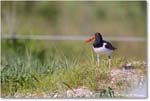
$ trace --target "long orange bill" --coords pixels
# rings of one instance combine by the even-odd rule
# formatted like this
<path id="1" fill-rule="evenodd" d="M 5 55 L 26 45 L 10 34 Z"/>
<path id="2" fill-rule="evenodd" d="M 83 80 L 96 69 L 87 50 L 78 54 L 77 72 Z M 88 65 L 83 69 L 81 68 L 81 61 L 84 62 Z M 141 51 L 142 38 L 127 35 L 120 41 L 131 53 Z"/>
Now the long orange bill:
<path id="1" fill-rule="evenodd" d="M 95 38 L 95 36 L 93 36 L 91 37 L 85 41 L 87 43 L 93 41 Z"/>

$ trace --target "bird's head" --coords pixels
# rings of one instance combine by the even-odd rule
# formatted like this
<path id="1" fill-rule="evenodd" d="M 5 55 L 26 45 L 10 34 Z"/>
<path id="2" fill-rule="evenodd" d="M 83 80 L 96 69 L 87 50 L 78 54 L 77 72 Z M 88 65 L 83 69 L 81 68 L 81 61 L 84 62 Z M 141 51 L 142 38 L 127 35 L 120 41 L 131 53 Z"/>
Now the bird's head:
<path id="1" fill-rule="evenodd" d="M 103 40 L 102 37 L 101 33 L 97 32 L 93 35 L 95 36 L 91 36 L 88 40 L 87 38 L 86 43 L 93 41 L 94 39 L 99 40 Z"/>

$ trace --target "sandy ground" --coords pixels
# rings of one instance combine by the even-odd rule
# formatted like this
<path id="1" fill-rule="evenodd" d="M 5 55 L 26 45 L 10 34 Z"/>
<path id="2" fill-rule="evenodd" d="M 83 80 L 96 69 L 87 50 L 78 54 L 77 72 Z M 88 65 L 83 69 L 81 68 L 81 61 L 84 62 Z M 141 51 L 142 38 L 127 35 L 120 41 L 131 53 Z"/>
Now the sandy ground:
<path id="1" fill-rule="evenodd" d="M 146 98 L 147 96 L 147 89 L 146 76 L 142 73 L 141 69 L 129 69 L 125 70 L 124 68 L 120 69 L 112 69 L 110 72 L 109 81 L 108 79 L 107 83 L 102 85 L 102 82 L 99 83 L 101 89 L 100 89 L 96 91 L 92 91 L 90 90 L 86 87 L 81 87 L 69 89 L 62 92 L 63 91 L 57 92 L 52 94 L 52 93 L 41 92 L 41 94 L 33 94 L 29 93 L 25 94 L 17 93 L 12 97 L 17 98 L 114 98 L 112 97 L 119 98 Z M 10 96 L 8 96 L 4 98 L 10 98 Z"/>

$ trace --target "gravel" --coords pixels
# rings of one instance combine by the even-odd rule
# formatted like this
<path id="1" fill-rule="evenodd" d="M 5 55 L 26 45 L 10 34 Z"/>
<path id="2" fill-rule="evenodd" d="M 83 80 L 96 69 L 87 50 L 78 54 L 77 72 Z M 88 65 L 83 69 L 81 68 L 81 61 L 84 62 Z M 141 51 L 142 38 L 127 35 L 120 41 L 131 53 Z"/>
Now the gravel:
<path id="1" fill-rule="evenodd" d="M 110 72 L 109 81 L 106 85 L 105 83 L 105 88 L 102 88 L 102 90 L 96 91 L 92 91 L 90 90 L 86 87 L 81 87 L 70 89 L 67 90 L 62 92 L 63 91 L 58 92 L 51 94 L 53 93 L 40 92 L 40 94 L 28 93 L 24 94 L 20 93 L 16 93 L 13 97 L 15 98 L 100 98 L 101 96 L 102 91 L 105 91 L 104 95 L 106 95 L 103 97 L 112 97 L 109 93 L 108 88 L 112 89 L 113 92 L 115 97 L 124 98 L 143 98 L 147 97 L 146 82 L 146 77 L 142 72 L 142 70 L 137 68 L 135 69 L 132 68 L 128 69 L 120 68 L 122 69 L 112 69 Z M 128 65 L 130 66 L 140 64 L 140 65 L 143 64 L 146 66 L 146 64 L 145 62 L 141 63 L 141 62 L 134 61 L 133 63 L 129 65 L 128 63 L 127 67 Z M 13 96 L 7 96 L 4 98 L 13 98 L 11 97 Z M 100 84 L 102 84 L 101 82 Z"/>

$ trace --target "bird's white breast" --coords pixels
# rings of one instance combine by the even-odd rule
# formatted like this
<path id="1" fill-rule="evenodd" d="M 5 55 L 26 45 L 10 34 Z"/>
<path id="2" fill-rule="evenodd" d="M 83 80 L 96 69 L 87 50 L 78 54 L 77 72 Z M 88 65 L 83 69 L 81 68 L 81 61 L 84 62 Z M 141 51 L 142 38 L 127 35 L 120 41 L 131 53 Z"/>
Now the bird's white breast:
<path id="1" fill-rule="evenodd" d="M 104 43 L 102 47 L 96 48 L 93 47 L 93 49 L 96 53 L 97 54 L 106 54 L 110 55 L 112 51 L 113 50 L 110 50 L 106 48 L 105 47 L 106 43 Z"/>

